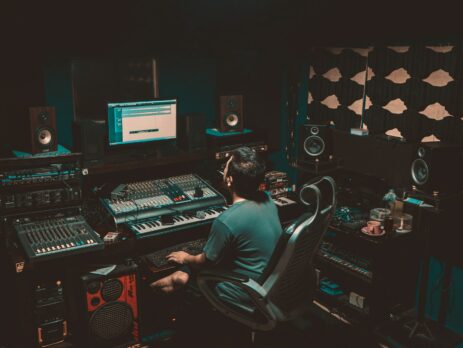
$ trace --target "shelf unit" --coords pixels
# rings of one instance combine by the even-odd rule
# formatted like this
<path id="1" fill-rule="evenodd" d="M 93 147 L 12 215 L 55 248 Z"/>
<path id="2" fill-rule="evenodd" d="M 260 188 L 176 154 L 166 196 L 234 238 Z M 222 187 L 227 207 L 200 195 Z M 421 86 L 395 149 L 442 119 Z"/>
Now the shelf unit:
<path id="1" fill-rule="evenodd" d="M 347 230 L 337 226 L 330 226 L 322 242 L 322 246 L 314 260 L 314 264 L 319 273 L 319 280 L 327 279 L 338 285 L 343 292 L 343 295 L 331 295 L 319 290 L 316 295 L 316 300 L 327 307 L 334 313 L 341 315 L 347 320 L 371 327 L 388 317 L 391 309 L 395 306 L 400 305 L 412 307 L 414 302 L 418 264 L 416 254 L 413 250 L 415 239 L 413 232 L 406 234 L 399 234 L 395 233 L 379 237 L 370 237 L 358 231 Z M 353 300 L 348 301 L 351 295 Z M 366 270 L 371 273 L 366 274 Z"/>

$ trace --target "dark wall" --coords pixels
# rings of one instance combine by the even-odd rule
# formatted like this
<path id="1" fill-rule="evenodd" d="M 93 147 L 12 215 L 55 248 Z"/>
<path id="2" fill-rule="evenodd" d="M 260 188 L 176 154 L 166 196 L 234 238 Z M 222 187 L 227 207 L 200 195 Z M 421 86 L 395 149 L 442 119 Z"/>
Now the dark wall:
<path id="1" fill-rule="evenodd" d="M 274 126 L 280 122 L 281 112 L 281 93 L 283 70 L 283 63 L 275 58 L 269 59 L 258 51 L 236 51 L 224 57 L 208 55 L 204 53 L 195 52 L 175 53 L 161 53 L 156 58 L 159 92 L 159 97 L 178 97 L 178 112 L 180 116 L 186 113 L 205 113 L 207 127 L 217 127 L 219 114 L 217 104 L 219 95 L 240 94 L 244 95 L 244 126 L 259 132 L 266 136 L 270 145 L 275 149 L 280 148 L 280 136 L 279 127 Z M 56 107 L 59 142 L 64 145 L 72 146 L 71 126 L 74 118 L 71 69 L 71 58 L 50 60 L 44 67 L 45 77 L 46 102 Z M 97 102 L 103 105 L 107 102 L 103 97 Z M 107 115 L 101 114 L 94 116 L 103 120 Z M 95 93 L 95 99 L 102 93 Z"/>
<path id="2" fill-rule="evenodd" d="M 27 127 L 28 107 L 43 105 L 45 99 L 43 66 L 42 61 L 24 56 L 14 59 L 9 56 L 7 62 L 0 65 L 0 89 L 1 93 L 0 100 L 0 127 L 2 135 L 0 142 L 0 151 L 9 144 L 20 142 L 25 142 Z"/>

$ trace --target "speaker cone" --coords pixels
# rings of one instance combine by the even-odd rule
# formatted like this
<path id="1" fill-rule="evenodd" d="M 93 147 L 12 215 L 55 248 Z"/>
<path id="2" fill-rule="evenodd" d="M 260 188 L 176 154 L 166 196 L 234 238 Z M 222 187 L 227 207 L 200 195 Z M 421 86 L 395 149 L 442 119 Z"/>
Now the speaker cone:
<path id="1" fill-rule="evenodd" d="M 123 302 L 111 302 L 103 305 L 96 310 L 91 316 L 89 322 L 89 329 L 92 334 L 99 339 L 106 341 L 120 338 L 128 335 L 132 329 L 134 321 L 132 310 L 128 304 Z"/>
<path id="2" fill-rule="evenodd" d="M 225 123 L 226 121 L 227 126 L 231 127 L 235 127 L 237 125 L 239 121 L 239 117 L 235 114 L 233 113 L 231 113 L 227 115 L 226 118 Z"/>
<path id="3" fill-rule="evenodd" d="M 310 156 L 314 156 L 312 157 L 318 156 L 323 153 L 323 152 L 325 148 L 325 143 L 321 137 L 317 136 L 310 136 L 305 139 L 304 144 L 304 151 Z"/>
<path id="4" fill-rule="evenodd" d="M 311 127 L 310 131 L 312 135 L 317 135 L 319 132 L 319 128 L 317 127 Z"/>
<path id="5" fill-rule="evenodd" d="M 429 177 L 429 169 L 427 164 L 423 159 L 419 158 L 414 160 L 411 167 L 411 172 L 412 178 L 414 183 L 418 185 L 422 185 L 426 183 L 428 181 Z"/>
<path id="6" fill-rule="evenodd" d="M 37 130 L 37 135 L 36 139 L 38 144 L 43 147 L 47 147 L 54 142 L 54 135 L 53 131 L 49 128 L 41 128 Z"/>
<path id="7" fill-rule="evenodd" d="M 426 152 L 424 148 L 423 147 L 419 147 L 421 148 L 418 148 L 417 153 L 420 158 L 423 158 Z"/>
<path id="8" fill-rule="evenodd" d="M 236 98 L 231 97 L 227 100 L 227 104 L 228 108 L 236 108 L 237 103 L 235 99 Z"/>
<path id="9" fill-rule="evenodd" d="M 46 124 L 49 120 L 49 117 L 47 113 L 41 113 L 38 118 L 39 118 L 39 122 L 42 124 Z"/>
<path id="10" fill-rule="evenodd" d="M 123 284 L 117 279 L 110 279 L 105 281 L 102 287 L 101 291 L 101 295 L 103 299 L 107 302 L 114 301 L 118 299 L 121 295 L 123 291 Z"/>

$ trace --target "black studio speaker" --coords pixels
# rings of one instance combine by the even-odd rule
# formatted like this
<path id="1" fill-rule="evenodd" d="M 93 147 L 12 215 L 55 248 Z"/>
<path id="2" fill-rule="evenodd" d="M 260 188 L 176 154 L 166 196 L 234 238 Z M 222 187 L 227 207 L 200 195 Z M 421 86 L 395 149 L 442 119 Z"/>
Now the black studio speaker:
<path id="1" fill-rule="evenodd" d="M 206 122 L 205 115 L 200 113 L 189 113 L 181 116 L 178 121 L 178 145 L 183 149 L 191 151 L 192 150 L 202 149 L 206 147 Z"/>
<path id="2" fill-rule="evenodd" d="M 229 95 L 227 96 L 220 96 L 219 101 L 219 130 L 222 132 L 239 132 L 243 131 L 244 126 L 243 119 L 243 95 Z"/>
<path id="3" fill-rule="evenodd" d="M 29 107 L 30 142 L 29 140 L 30 147 L 29 150 L 34 154 L 42 152 L 56 151 L 58 143 L 57 137 L 55 109 L 54 107 Z"/>
<path id="4" fill-rule="evenodd" d="M 412 183 L 418 190 L 431 194 L 435 192 L 444 193 L 455 193 L 459 191 L 463 188 L 463 169 L 461 165 L 463 158 L 463 145 L 444 144 L 440 142 L 421 143 L 417 148 L 413 159 L 411 165 L 410 171 Z"/>
<path id="5" fill-rule="evenodd" d="M 82 152 L 85 160 L 96 160 L 100 159 L 104 156 L 107 136 L 107 132 L 106 121 L 100 120 L 92 120 L 82 119 L 74 122 L 74 141 L 76 150 Z"/>
<path id="6" fill-rule="evenodd" d="M 299 160 L 303 162 L 306 161 L 313 161 L 317 159 L 329 159 L 332 154 L 332 132 L 330 126 L 328 125 L 305 124 L 300 127 L 299 140 Z"/>

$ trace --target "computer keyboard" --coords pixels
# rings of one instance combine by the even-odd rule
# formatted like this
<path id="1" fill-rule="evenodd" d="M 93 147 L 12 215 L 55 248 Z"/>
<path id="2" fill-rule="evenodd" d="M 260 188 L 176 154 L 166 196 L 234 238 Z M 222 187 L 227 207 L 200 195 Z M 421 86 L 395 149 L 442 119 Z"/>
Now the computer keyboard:
<path id="1" fill-rule="evenodd" d="M 206 244 L 207 239 L 197 239 L 178 244 L 164 249 L 158 250 L 149 254 L 142 256 L 141 259 L 150 266 L 157 268 L 163 268 L 169 265 L 175 265 L 175 263 L 168 261 L 166 257 L 173 252 L 180 251 L 184 251 L 192 255 L 197 255 L 202 253 L 204 245 Z"/>

